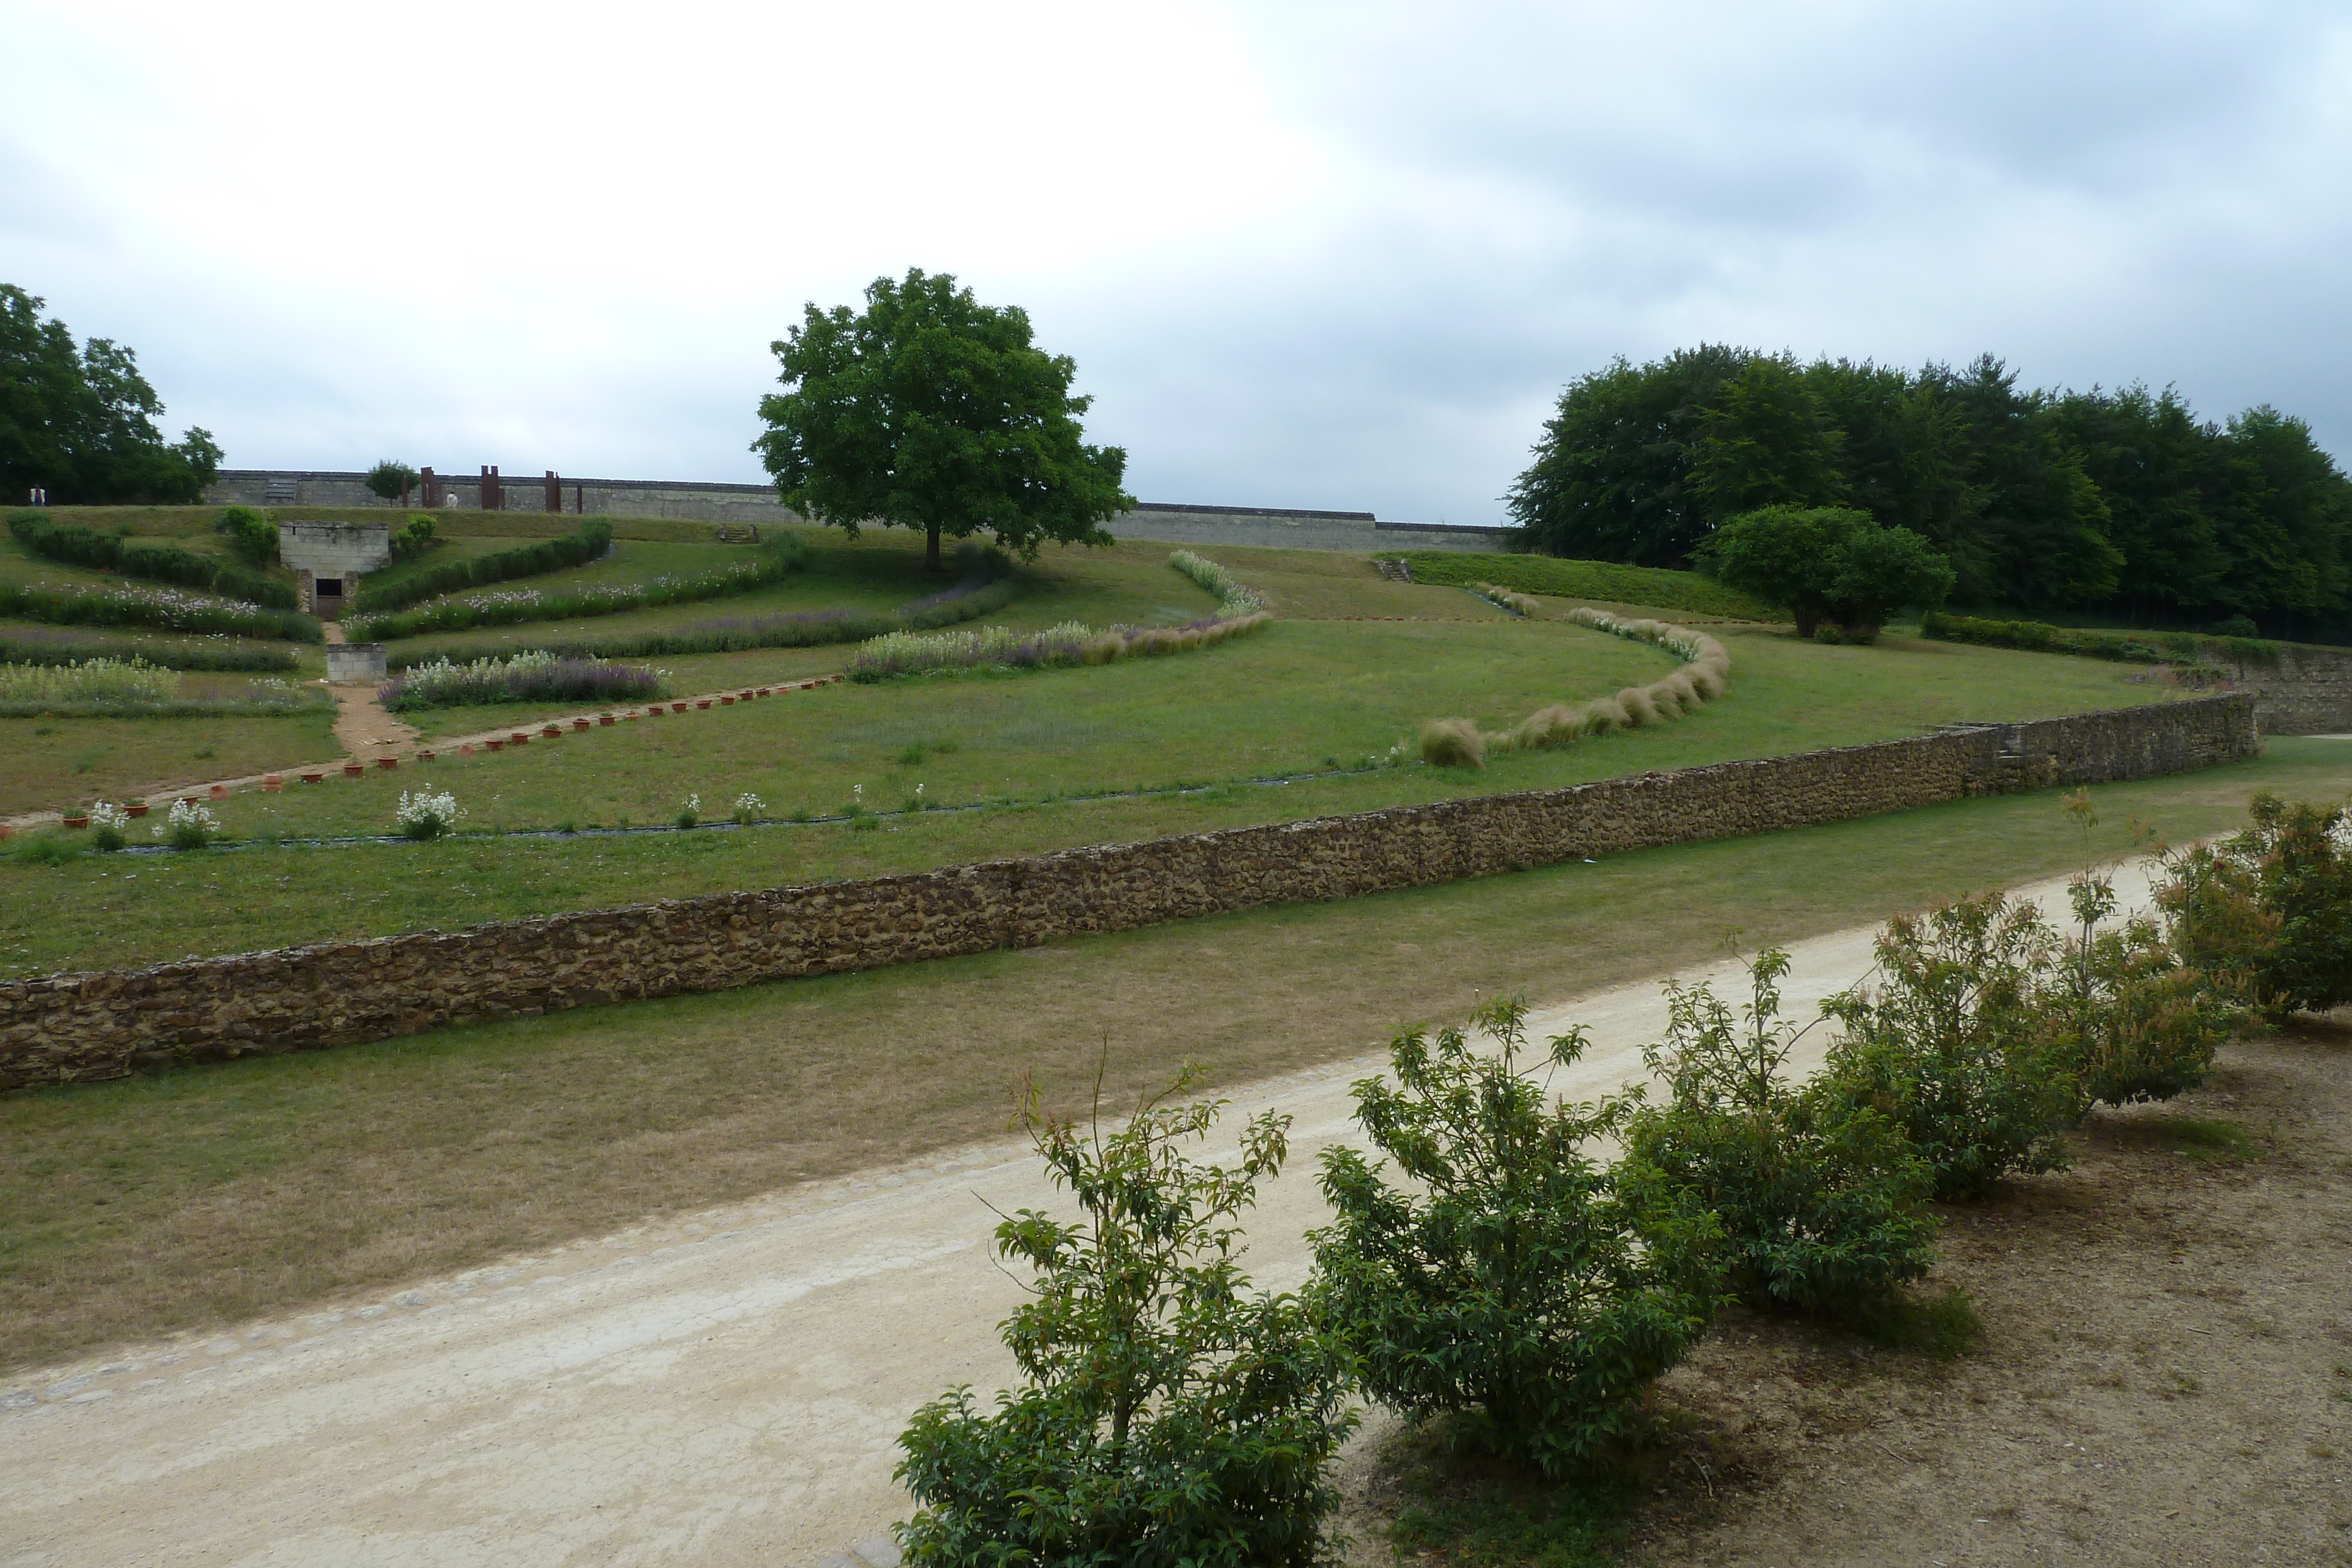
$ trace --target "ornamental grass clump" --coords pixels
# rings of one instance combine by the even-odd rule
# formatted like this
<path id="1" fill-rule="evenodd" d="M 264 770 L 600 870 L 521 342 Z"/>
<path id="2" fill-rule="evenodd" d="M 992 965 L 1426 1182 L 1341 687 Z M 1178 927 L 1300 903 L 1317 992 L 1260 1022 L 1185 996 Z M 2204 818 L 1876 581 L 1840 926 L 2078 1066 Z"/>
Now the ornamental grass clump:
<path id="1" fill-rule="evenodd" d="M 1255 591 L 1242 584 L 1222 565 L 1191 551 L 1179 549 L 1169 557 L 1169 565 L 1219 598 L 1221 617 L 1238 618 L 1262 613 L 1267 607 Z"/>
<path id="2" fill-rule="evenodd" d="M 1579 705 L 1549 705 L 1506 731 L 1481 735 L 1475 748 L 1460 737 L 1464 728 L 1475 732 L 1475 721 L 1461 718 L 1433 721 L 1423 730 L 1424 759 L 1437 765 L 1481 767 L 1486 752 L 1504 753 L 1568 744 L 1624 729 L 1673 722 L 1723 694 L 1728 687 L 1729 655 L 1718 641 L 1703 633 L 1667 622 L 1615 617 L 1586 607 L 1577 607 L 1566 618 L 1575 624 L 1657 647 L 1685 662 L 1683 667 L 1655 682 Z"/>
<path id="3" fill-rule="evenodd" d="M 89 808 L 89 842 L 92 849 L 103 852 L 114 852 L 126 848 L 128 826 L 131 819 L 127 809 L 121 804 L 100 801 Z"/>
<path id="4" fill-rule="evenodd" d="M 560 657 L 546 651 L 531 650 L 503 658 L 484 657 L 461 664 L 447 659 L 406 669 L 380 686 L 378 699 L 392 711 L 520 702 L 577 702 L 624 706 L 667 695 L 667 671 L 603 660 Z"/>
<path id="5" fill-rule="evenodd" d="M 153 835 L 179 851 L 203 849 L 220 834 L 222 824 L 207 806 L 191 800 L 182 799 L 173 802 L 165 820 L 153 825 Z"/>
<path id="6" fill-rule="evenodd" d="M 84 704 L 112 706 L 152 706 L 169 702 L 177 691 L 177 673 L 133 656 L 129 658 L 97 658 L 61 664 L 0 664 L 0 703 L 12 705 Z"/>
<path id="7" fill-rule="evenodd" d="M 1670 1020 L 1665 1040 L 1643 1048 L 1644 1061 L 1670 1088 L 1668 1103 L 1641 1107 L 1627 1124 L 1628 1156 L 1691 1204 L 1717 1215 L 1726 1234 L 1726 1266 L 1731 1289 L 1749 1305 L 1769 1311 L 1823 1313 L 1853 1321 L 1868 1320 L 1934 1265 L 1937 1222 L 1926 1207 L 1932 1176 L 1894 1120 L 1872 1107 L 1803 1090 L 1790 1082 L 1785 1064 L 1801 1030 L 1780 1017 L 1779 983 L 1790 967 L 1786 952 L 1769 948 L 1749 964 L 1750 996 L 1738 1021 L 1707 985 L 1666 984 Z"/>
<path id="8" fill-rule="evenodd" d="M 1372 1145 L 1396 1164 L 1398 1186 L 1354 1148 L 1326 1151 L 1320 1184 L 1336 1222 L 1314 1233 L 1316 1308 L 1356 1353 L 1362 1385 L 1374 1397 L 1412 1416 L 1445 1418 L 1444 1437 L 1559 1478 L 1596 1460 L 1634 1426 L 1644 1392 L 1697 1340 L 1716 1309 L 1721 1230 L 1715 1218 L 1632 1166 L 1601 1166 L 1585 1150 L 1625 1131 L 1635 1100 L 1553 1104 L 1547 1074 L 1520 1069 L 1526 1007 L 1515 998 L 1484 1008 L 1475 1020 L 1500 1047 L 1493 1056 L 1471 1049 L 1460 1029 L 1407 1031 L 1391 1045 L 1395 1085 L 1375 1077 L 1354 1084 L 1358 1121 Z M 1553 1039 L 1541 1067 L 1571 1068 L 1587 1044 L 1580 1030 Z"/>
<path id="9" fill-rule="evenodd" d="M 1056 1186 L 1069 1196 L 1070 1217 L 1024 1208 L 995 1228 L 997 1254 L 1030 1270 L 1029 1297 L 1000 1328 L 1025 1383 L 982 1409 L 965 1385 L 919 1409 L 898 1441 L 905 1457 L 895 1472 L 918 1506 L 897 1533 L 909 1563 L 992 1568 L 1011 1564 L 1244 1564 L 1302 1568 L 1333 1560 L 1324 1522 L 1339 1500 L 1326 1466 L 1353 1427 L 1344 1350 L 1296 1297 L 1255 1291 L 1239 1266 L 1243 1214 L 1285 1162 L 1289 1118 L 1267 1113 L 1245 1125 L 1232 1166 L 1202 1164 L 1182 1147 L 1210 1138 L 1224 1102 L 1171 1104 L 1199 1082 L 1192 1067 L 1108 1133 L 1098 1114 L 1066 1121 L 1045 1111 L 1034 1088 L 1024 1089 L 1019 1114 Z"/>
<path id="10" fill-rule="evenodd" d="M 399 800 L 394 821 L 400 832 L 412 840 L 427 841 L 448 834 L 466 814 L 452 792 L 421 789 L 413 792 L 404 791 Z"/>

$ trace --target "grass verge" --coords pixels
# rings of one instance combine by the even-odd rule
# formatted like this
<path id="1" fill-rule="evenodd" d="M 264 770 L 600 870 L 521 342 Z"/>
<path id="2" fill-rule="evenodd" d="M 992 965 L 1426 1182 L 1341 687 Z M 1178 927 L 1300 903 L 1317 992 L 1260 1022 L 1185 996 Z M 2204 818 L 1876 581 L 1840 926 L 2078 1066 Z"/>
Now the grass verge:
<path id="1" fill-rule="evenodd" d="M 449 1030 L 412 1039 L 17 1094 L 0 1102 L 0 1341 L 9 1363 L 35 1363 L 122 1338 L 221 1322 L 748 1196 L 998 1134 L 1023 1071 L 1057 1094 L 1088 1082 L 1108 1040 L 1107 1095 L 1124 1098 L 1193 1059 L 1227 1084 L 1358 1053 L 1408 1022 L 1463 1015 L 1477 993 L 1522 992 L 1539 1004 L 1658 972 L 1739 930 L 1747 943 L 1788 942 L 1916 907 L 1935 896 L 2053 873 L 2080 863 L 2081 840 L 2053 794 L 1977 800 L 1818 829 L 1688 846 L 1335 904 L 1286 907 L 1012 952 Z M 2102 851 L 2121 853 L 2135 814 L 2178 840 L 2233 826 L 2252 791 L 2342 792 L 2347 752 L 2310 741 L 2240 766 L 2100 790 Z M 183 911 L 221 858 L 187 854 Z"/>

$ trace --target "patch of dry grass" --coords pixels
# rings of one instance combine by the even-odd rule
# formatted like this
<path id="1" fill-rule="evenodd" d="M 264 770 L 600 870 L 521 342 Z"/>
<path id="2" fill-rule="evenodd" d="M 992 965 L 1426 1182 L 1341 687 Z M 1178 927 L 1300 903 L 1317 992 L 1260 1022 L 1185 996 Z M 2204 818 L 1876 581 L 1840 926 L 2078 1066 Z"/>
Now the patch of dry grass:
<path id="1" fill-rule="evenodd" d="M 1541 1003 L 1652 973 L 1739 928 L 1746 942 L 1790 941 L 1918 905 L 1934 895 L 2020 880 L 2078 864 L 2082 848 L 2052 795 L 1980 800 L 1814 830 L 1672 849 L 1337 904 L 1297 906 L 1000 954 L 478 1026 L 409 1040 L 21 1094 L 0 1104 L 0 1363 L 29 1364 L 106 1343 L 362 1290 L 975 1139 L 1001 1132 L 1015 1077 L 1025 1070 L 1055 1092 L 1086 1083 L 1108 1039 L 1112 1094 L 1123 1097 L 1192 1058 L 1228 1084 L 1358 1053 L 1408 1021 L 1460 1017 L 1478 992 L 1521 991 Z M 2311 744 L 2292 763 L 2263 762 L 2100 792 L 2107 821 L 2144 816 L 2178 839 L 2231 825 L 2255 788 L 2305 794 L 2345 775 Z"/>

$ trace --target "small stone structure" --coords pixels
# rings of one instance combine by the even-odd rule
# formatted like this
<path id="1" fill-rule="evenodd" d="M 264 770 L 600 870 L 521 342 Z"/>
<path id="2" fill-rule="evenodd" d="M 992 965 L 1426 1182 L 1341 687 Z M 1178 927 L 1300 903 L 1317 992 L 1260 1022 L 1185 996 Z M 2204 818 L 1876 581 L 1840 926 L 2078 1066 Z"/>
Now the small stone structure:
<path id="1" fill-rule="evenodd" d="M 312 1049 L 411 1034 L 449 1024 L 996 950 L 1290 903 L 1349 898 L 1665 845 L 1828 823 L 1976 796 L 2152 777 L 2242 759 L 2259 750 L 2252 697 L 2230 695 L 2026 723 L 1952 727 L 1928 737 L 1614 779 L 1570 788 L 1477 797 L 855 881 L 719 894 L 391 936 L 176 962 L 132 972 L 57 976 L 0 984 L 0 1089 L 121 1076 L 138 1067 Z"/>
<path id="2" fill-rule="evenodd" d="M 343 643 L 328 645 L 327 652 L 328 684 L 334 685 L 381 685 L 387 677 L 387 645 L 381 643 Z"/>
<path id="3" fill-rule="evenodd" d="M 278 525 L 280 560 L 298 576 L 301 608 L 323 619 L 337 619 L 357 591 L 362 574 L 381 569 L 391 560 L 390 525 L 377 522 L 281 521 Z"/>

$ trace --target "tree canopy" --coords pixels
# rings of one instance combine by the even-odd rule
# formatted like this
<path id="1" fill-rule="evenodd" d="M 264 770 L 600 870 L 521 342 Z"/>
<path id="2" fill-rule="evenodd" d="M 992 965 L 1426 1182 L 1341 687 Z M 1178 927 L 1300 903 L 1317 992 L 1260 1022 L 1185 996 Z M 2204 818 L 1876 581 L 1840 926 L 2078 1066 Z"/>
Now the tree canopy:
<path id="1" fill-rule="evenodd" d="M 1704 540 L 1733 516 L 1769 507 L 1849 507 L 1920 536 L 1950 562 L 1959 602 L 2098 611 L 2147 624 L 2204 625 L 2244 614 L 2273 636 L 2352 634 L 2352 485 L 2301 420 L 2261 405 L 2220 423 L 2200 419 L 2173 390 L 2023 391 L 2006 364 L 1988 354 L 1959 369 L 1933 363 L 1916 371 L 1843 360 L 1810 362 L 1722 345 L 1702 345 L 1641 366 L 1621 360 L 1570 384 L 1507 501 L 1535 548 L 1552 554 L 1668 567 L 1690 565 Z"/>
<path id="2" fill-rule="evenodd" d="M 923 529 L 928 567 L 940 569 L 941 537 L 966 538 L 984 528 L 1002 546 L 1032 559 L 1043 542 L 1108 543 L 1102 523 L 1136 504 L 1123 490 L 1124 449 L 1087 444 L 1079 420 L 1092 399 L 1069 393 L 1076 363 L 1035 348 L 1028 314 L 1017 307 L 985 307 L 950 276 L 915 269 L 900 280 L 878 277 L 866 289 L 864 311 L 806 305 L 803 322 L 772 345 L 785 391 L 763 396 L 758 412 L 769 428 L 755 443 L 786 507 L 853 534 L 866 522 Z"/>
<path id="3" fill-rule="evenodd" d="M 13 285 L 0 284 L 0 498 L 21 505 L 37 486 L 55 504 L 185 504 L 196 502 L 216 474 L 222 450 L 203 428 L 190 428 L 178 444 L 166 444 L 156 423 L 164 405 L 139 371 L 133 350 L 106 339 L 92 338 L 79 346 L 64 322 L 40 317 L 45 301 Z"/>
<path id="4" fill-rule="evenodd" d="M 1907 605 L 1930 610 L 1940 607 L 1955 579 L 1952 567 L 1923 537 L 1907 528 L 1881 526 L 1866 512 L 1849 507 L 1769 507 L 1730 517 L 1701 542 L 1694 553 L 1700 568 L 1727 585 L 1790 609 L 1799 634 L 1810 638 L 1825 619 L 1853 633 L 1875 633 L 1892 611 Z"/>

